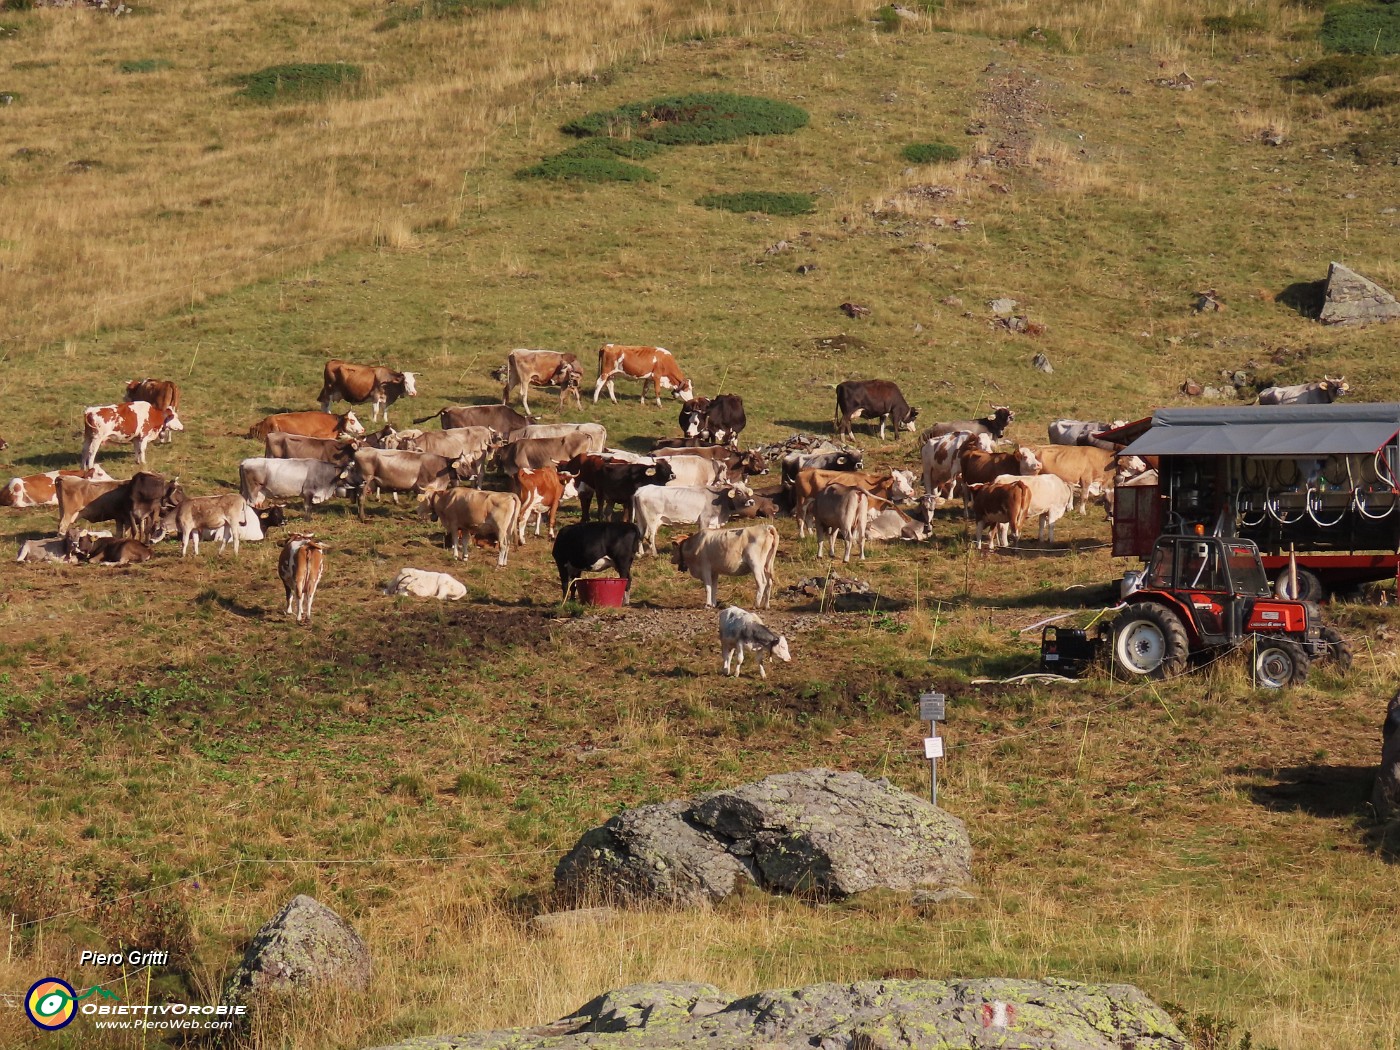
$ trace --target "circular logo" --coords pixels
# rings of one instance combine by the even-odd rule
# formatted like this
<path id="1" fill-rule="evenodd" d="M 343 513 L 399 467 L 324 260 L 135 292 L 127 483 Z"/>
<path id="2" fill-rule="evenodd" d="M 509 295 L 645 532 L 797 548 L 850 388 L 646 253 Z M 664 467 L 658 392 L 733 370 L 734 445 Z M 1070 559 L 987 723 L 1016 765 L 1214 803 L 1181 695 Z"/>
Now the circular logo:
<path id="1" fill-rule="evenodd" d="M 67 1026 L 73 1019 L 76 1013 L 75 1003 L 76 993 L 72 986 L 59 978 L 43 978 L 31 986 L 25 998 L 25 1010 L 30 1020 L 41 1029 L 56 1030 Z"/>

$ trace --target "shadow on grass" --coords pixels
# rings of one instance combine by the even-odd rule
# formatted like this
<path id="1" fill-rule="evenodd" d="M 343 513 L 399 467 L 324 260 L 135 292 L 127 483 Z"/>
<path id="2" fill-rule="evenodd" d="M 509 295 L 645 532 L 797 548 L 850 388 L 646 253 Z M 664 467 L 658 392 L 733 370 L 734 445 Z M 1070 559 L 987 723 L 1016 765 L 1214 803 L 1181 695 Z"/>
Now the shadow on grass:
<path id="1" fill-rule="evenodd" d="M 1302 316 L 1312 319 L 1319 319 L 1324 305 L 1327 281 L 1323 279 L 1309 282 L 1296 282 L 1288 286 L 1275 296 L 1275 302 L 1290 307 Z"/>
<path id="2" fill-rule="evenodd" d="M 788 419 L 782 419 L 774 420 L 774 425 L 812 434 L 819 437 L 834 437 L 831 418 L 819 421 Z"/>
<path id="3" fill-rule="evenodd" d="M 194 605 L 201 606 L 215 605 L 225 611 L 246 619 L 266 619 L 268 615 L 268 610 L 260 606 L 245 606 L 234 599 L 223 596 L 216 590 L 211 588 L 203 591 L 194 599 Z"/>
<path id="4" fill-rule="evenodd" d="M 21 465 L 42 467 L 46 470 L 72 468 L 76 469 L 78 457 L 77 452 L 51 452 L 18 457 L 13 460 L 14 464 Z"/>
<path id="5" fill-rule="evenodd" d="M 1332 818 L 1352 816 L 1369 821 L 1371 814 L 1369 801 L 1376 772 L 1375 766 L 1309 764 L 1277 770 L 1254 769 L 1246 771 L 1261 781 L 1273 779 L 1275 783 L 1257 783 L 1249 789 L 1254 801 L 1262 807 L 1280 812 L 1303 812 L 1317 817 Z"/>

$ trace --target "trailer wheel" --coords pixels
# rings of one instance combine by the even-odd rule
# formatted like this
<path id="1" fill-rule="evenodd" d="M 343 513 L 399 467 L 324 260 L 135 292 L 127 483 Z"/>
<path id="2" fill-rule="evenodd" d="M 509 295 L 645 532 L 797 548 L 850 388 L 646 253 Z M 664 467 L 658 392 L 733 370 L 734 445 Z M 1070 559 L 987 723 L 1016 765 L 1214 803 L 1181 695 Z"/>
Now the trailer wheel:
<path id="1" fill-rule="evenodd" d="M 1148 602 L 1133 604 L 1124 609 L 1115 622 L 1112 643 L 1112 661 L 1115 672 L 1121 677 L 1130 680 L 1141 678 L 1163 679 L 1180 674 L 1186 669 L 1189 653 L 1189 641 L 1185 627 L 1175 614 L 1162 606 Z"/>
<path id="2" fill-rule="evenodd" d="M 1253 662 L 1255 681 L 1264 688 L 1276 689 L 1292 685 L 1301 685 L 1306 681 L 1310 663 L 1308 655 L 1301 645 L 1289 638 L 1257 638 Z"/>
<path id="3" fill-rule="evenodd" d="M 1351 646 L 1336 628 L 1329 625 L 1321 628 L 1320 635 L 1321 639 L 1327 646 L 1326 659 L 1335 664 L 1336 669 L 1339 673 L 1344 675 L 1350 671 L 1353 661 L 1353 652 Z"/>
<path id="4" fill-rule="evenodd" d="M 1299 594 L 1292 596 L 1295 600 L 1321 603 L 1325 600 L 1327 592 L 1319 576 L 1310 570 L 1299 568 L 1297 572 L 1297 581 Z M 1288 570 L 1286 566 L 1278 571 L 1274 584 L 1275 588 L 1288 579 Z"/>

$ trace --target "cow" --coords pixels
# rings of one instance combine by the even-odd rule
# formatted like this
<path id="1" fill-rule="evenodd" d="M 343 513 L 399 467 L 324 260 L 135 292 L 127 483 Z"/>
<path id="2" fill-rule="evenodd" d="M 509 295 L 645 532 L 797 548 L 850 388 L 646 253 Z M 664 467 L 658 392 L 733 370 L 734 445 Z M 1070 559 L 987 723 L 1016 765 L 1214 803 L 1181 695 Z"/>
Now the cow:
<path id="1" fill-rule="evenodd" d="M 1087 446 L 1046 445 L 1030 447 L 1040 463 L 1040 473 L 1056 475 L 1076 490 L 1078 497 L 1078 508 L 1081 514 L 1087 512 L 1088 499 L 1104 494 L 1113 487 L 1115 473 L 1114 452 L 1097 447 Z"/>
<path id="2" fill-rule="evenodd" d="M 978 449 L 967 449 L 959 456 L 961 479 L 964 489 L 974 483 L 990 483 L 1002 474 L 1034 474 L 1040 472 L 1041 464 L 1035 452 L 1025 446 L 1019 446 L 1012 452 L 985 452 Z"/>
<path id="3" fill-rule="evenodd" d="M 975 521 L 976 547 L 982 549 L 984 528 L 990 531 L 988 549 L 995 551 L 999 536 L 1003 545 L 1019 541 L 1019 530 L 1031 502 L 1031 492 L 1022 477 L 1016 481 L 999 484 L 976 482 L 968 485 L 970 511 Z"/>
<path id="4" fill-rule="evenodd" d="M 507 565 L 511 541 L 519 527 L 521 501 L 515 494 L 461 488 L 426 491 L 419 499 L 419 516 L 442 522 L 455 559 L 467 560 L 469 546 L 468 539 L 479 534 L 494 535 L 498 544 L 498 567 Z"/>
<path id="5" fill-rule="evenodd" d="M 1328 376 L 1321 381 L 1286 387 L 1272 386 L 1260 392 L 1257 403 L 1261 405 L 1321 404 L 1330 404 L 1349 393 L 1350 388 L 1344 377 L 1335 378 Z"/>
<path id="6" fill-rule="evenodd" d="M 467 590 L 464 584 L 445 573 L 406 567 L 399 571 L 393 580 L 382 589 L 386 596 L 409 595 L 416 597 L 455 601 L 465 597 Z"/>
<path id="7" fill-rule="evenodd" d="M 752 503 L 736 512 L 735 517 L 749 519 L 777 519 L 779 512 L 778 503 L 769 495 L 763 495 L 755 493 L 752 497 Z"/>
<path id="8" fill-rule="evenodd" d="M 816 531 L 819 539 L 817 558 L 823 557 L 826 544 L 830 544 L 831 556 L 835 558 L 835 540 L 838 535 L 844 539 L 846 546 L 843 561 L 848 563 L 854 546 L 858 545 L 860 559 L 865 560 L 865 548 L 872 498 L 869 493 L 857 487 L 839 484 L 829 484 L 807 503 L 807 512 L 811 520 L 810 527 Z"/>
<path id="9" fill-rule="evenodd" d="M 672 479 L 666 483 L 673 487 L 702 487 L 714 484 L 728 484 L 730 479 L 727 466 L 723 463 L 705 457 L 683 456 L 665 457 L 665 461 L 672 469 Z M 652 458 L 651 463 L 658 462 Z"/>
<path id="10" fill-rule="evenodd" d="M 919 408 L 910 408 L 895 382 L 884 380 L 844 381 L 836 387 L 836 412 L 834 427 L 836 434 L 854 440 L 852 421 L 863 416 L 870 419 L 879 418 L 879 436 L 882 441 L 886 438 L 886 420 L 896 430 L 914 431 Z"/>
<path id="11" fill-rule="evenodd" d="M 323 386 L 316 400 L 321 403 L 322 411 L 328 413 L 333 402 L 343 400 L 351 404 L 372 403 L 372 422 L 377 421 L 382 406 L 386 425 L 389 420 L 389 409 L 401 396 L 417 397 L 416 374 L 377 366 L 359 365 L 336 359 L 326 361 L 323 371 Z"/>
<path id="12" fill-rule="evenodd" d="M 689 573 L 704 584 L 706 589 L 706 607 L 717 607 L 716 589 L 718 577 L 722 575 L 736 576 L 754 575 L 757 589 L 755 607 L 759 609 L 767 608 L 775 582 L 774 565 L 779 545 L 779 534 L 773 525 L 767 523 L 734 529 L 705 531 L 675 539 L 672 545 L 672 560 L 678 571 Z"/>
<path id="13" fill-rule="evenodd" d="M 502 447 L 504 442 L 502 437 L 489 427 L 471 426 L 459 428 L 451 428 L 435 432 L 421 432 L 405 431 L 399 447 L 404 450 L 430 453 L 454 460 L 461 458 L 467 466 L 464 473 L 474 476 L 476 485 L 479 489 L 483 481 L 488 458 Z"/>
<path id="14" fill-rule="evenodd" d="M 61 475 L 55 480 L 59 513 L 58 534 L 67 534 L 79 517 L 93 523 L 121 520 L 118 525 L 119 530 L 129 518 L 131 481 L 100 481 L 67 475 Z"/>
<path id="15" fill-rule="evenodd" d="M 656 536 L 661 525 L 693 525 L 703 529 L 716 529 L 753 502 L 753 497 L 746 489 L 730 486 L 675 487 L 656 485 L 645 485 L 637 489 L 632 501 L 631 519 L 642 531 L 647 553 L 657 555 Z"/>
<path id="16" fill-rule="evenodd" d="M 680 456 L 690 456 L 710 459 L 724 464 L 730 476 L 735 477 L 740 476 L 747 477 L 765 474 L 769 472 L 768 460 L 760 450 L 756 449 L 742 451 L 719 445 L 689 447 L 659 448 L 654 450 L 653 458 L 657 460 L 674 458 Z"/>
<path id="17" fill-rule="evenodd" d="M 82 469 L 92 468 L 95 464 L 97 452 L 104 443 L 110 440 L 133 443 L 136 463 L 144 465 L 147 446 L 165 431 L 185 429 L 174 409 L 169 407 L 162 409 L 142 400 L 118 405 L 94 406 L 84 409 L 84 441 L 79 464 Z"/>
<path id="18" fill-rule="evenodd" d="M 409 429 L 402 431 L 397 430 L 391 425 L 387 424 L 379 430 L 367 433 L 361 438 L 355 439 L 356 447 L 365 446 L 393 450 L 401 449 L 404 438 L 421 435 L 423 431 L 415 429 Z"/>
<path id="19" fill-rule="evenodd" d="M 922 432 L 919 436 L 921 444 L 932 438 L 962 431 L 978 434 L 987 434 L 994 440 L 1001 440 L 1015 417 L 1014 411 L 1005 406 L 992 406 L 989 415 L 975 419 L 959 420 L 935 424 Z"/>
<path id="20" fill-rule="evenodd" d="M 265 438 L 268 433 L 278 432 L 325 439 L 339 439 L 362 436 L 366 432 L 352 410 L 340 415 L 316 411 L 302 411 L 269 415 L 250 428 L 246 436 L 250 438 Z"/>
<path id="21" fill-rule="evenodd" d="M 607 430 L 602 424 L 590 422 L 580 423 L 531 424 L 513 433 L 509 440 L 555 437 L 577 432 L 587 434 L 590 439 L 590 447 L 586 451 L 597 454 L 602 453 L 607 445 Z"/>
<path id="22" fill-rule="evenodd" d="M 931 506 L 936 509 L 938 499 L 951 499 L 961 476 L 961 456 L 964 451 L 975 449 L 989 453 L 993 451 L 993 440 L 989 434 L 959 431 L 929 439 L 923 444 L 921 452 L 922 480 L 927 498 L 933 501 Z"/>
<path id="23" fill-rule="evenodd" d="M 291 616 L 295 608 L 296 623 L 310 623 L 315 594 L 324 569 L 324 555 L 329 546 L 314 538 L 314 534 L 298 533 L 289 537 L 283 545 L 278 561 L 278 574 L 284 586 L 287 598 L 286 615 Z"/>
<path id="24" fill-rule="evenodd" d="M 236 492 L 217 495 L 188 498 L 165 510 L 151 539 L 152 543 L 158 542 L 168 535 L 176 532 L 181 538 L 181 558 L 185 557 L 192 542 L 195 556 L 199 554 L 200 537 L 204 530 L 210 530 L 220 535 L 220 551 L 232 539 L 235 556 L 239 553 L 241 535 L 240 528 L 247 526 L 250 518 L 256 520 L 243 496 Z"/>
<path id="25" fill-rule="evenodd" d="M 307 459 L 277 459 L 259 457 L 242 460 L 239 466 L 240 492 L 249 505 L 256 509 L 264 508 L 272 500 L 301 498 L 306 514 L 316 504 L 322 503 L 343 492 L 344 486 L 340 479 L 344 469 L 336 464 Z"/>
<path id="26" fill-rule="evenodd" d="M 71 535 L 62 535 L 57 537 L 20 541 L 16 563 L 35 563 L 48 562 L 71 563 L 77 560 L 72 547 L 78 537 Z"/>
<path id="27" fill-rule="evenodd" d="M 1125 425 L 1127 421 L 1117 420 L 1109 423 L 1063 419 L 1050 421 L 1047 428 L 1050 444 L 1073 446 L 1090 446 L 1115 452 L 1121 446 L 1110 441 L 1096 436 L 1101 432 Z"/>
<path id="28" fill-rule="evenodd" d="M 85 534 L 76 538 L 71 546 L 74 557 L 82 561 L 112 566 L 120 566 L 148 561 L 153 556 L 150 547 L 141 541 L 131 538 L 97 537 Z"/>
<path id="29" fill-rule="evenodd" d="M 365 497 L 371 490 L 425 494 L 441 491 L 454 485 L 468 465 L 464 459 L 450 460 L 443 456 L 400 450 L 361 448 L 355 452 L 353 463 L 341 472 L 340 480 L 357 489 L 357 511 L 360 521 L 365 521 Z"/>
<path id="30" fill-rule="evenodd" d="M 673 477 L 670 465 L 664 462 L 649 464 L 633 464 L 611 460 L 601 455 L 577 455 L 560 468 L 576 476 L 578 487 L 583 521 L 588 522 L 593 498 L 597 498 L 600 519 L 606 517 L 614 504 L 622 504 L 626 520 L 630 522 L 632 499 L 638 489 L 645 485 L 664 485 Z"/>
<path id="31" fill-rule="evenodd" d="M 706 443 L 725 444 L 737 449 L 739 433 L 746 427 L 746 418 L 742 398 L 737 395 L 721 394 L 712 399 L 696 398 L 686 401 L 680 413 L 679 423 L 682 433 L 689 439 L 698 439 Z"/>
<path id="32" fill-rule="evenodd" d="M 927 539 L 932 533 L 931 525 L 926 521 L 915 518 L 894 507 L 885 506 L 877 508 L 872 506 L 866 529 L 867 540 L 888 540 L 921 541 Z"/>
<path id="33" fill-rule="evenodd" d="M 782 458 L 781 475 L 783 489 L 790 490 L 796 483 L 797 474 L 803 469 L 814 469 L 844 471 L 852 471 L 859 470 L 863 462 L 863 454 L 858 450 L 837 448 L 832 445 L 822 450 L 805 452 L 797 451 L 786 453 Z"/>
<path id="34" fill-rule="evenodd" d="M 276 504 L 260 510 L 256 510 L 249 514 L 243 523 L 219 528 L 204 528 L 199 531 L 200 540 L 207 542 L 217 540 L 222 544 L 226 543 L 236 535 L 239 541 L 243 543 L 264 541 L 270 528 L 285 525 L 285 514 L 283 508 Z"/>
<path id="35" fill-rule="evenodd" d="M 733 677 L 740 677 L 746 648 L 755 653 L 761 678 L 766 679 L 765 656 L 770 655 L 786 663 L 791 660 L 787 639 L 768 628 L 756 615 L 736 606 L 728 606 L 720 612 L 718 624 L 721 644 L 723 673 L 728 676 L 733 661 Z"/>
<path id="36" fill-rule="evenodd" d="M 108 481 L 112 480 L 101 467 L 94 467 L 88 470 L 57 470 L 39 474 L 11 478 L 0 491 L 0 507 L 24 508 L 57 505 L 56 479 L 61 475 L 97 481 Z"/>
<path id="37" fill-rule="evenodd" d="M 593 439 L 590 434 L 575 431 L 556 437 L 529 438 L 513 441 L 500 448 L 497 453 L 497 461 L 503 473 L 510 475 L 523 468 L 538 468 L 546 466 L 556 466 L 581 455 L 587 455 Z"/>
<path id="38" fill-rule="evenodd" d="M 520 498 L 521 508 L 518 520 L 517 544 L 523 546 L 526 541 L 526 532 L 530 517 L 535 515 L 535 537 L 539 536 L 542 522 L 548 513 L 549 538 L 553 540 L 556 536 L 555 524 L 559 503 L 564 499 L 576 497 L 578 493 L 574 475 L 560 473 L 554 466 L 537 468 L 521 468 L 511 479 L 511 490 Z"/>
<path id="39" fill-rule="evenodd" d="M 576 355 L 543 350 L 516 349 L 509 352 L 507 357 L 501 403 L 505 405 L 509 403 L 511 395 L 516 389 L 520 389 L 522 408 L 529 413 L 528 396 L 530 386 L 558 386 L 563 392 L 572 386 L 576 390 L 583 373 Z"/>
<path id="40" fill-rule="evenodd" d="M 887 502 L 902 502 L 912 499 L 915 494 L 913 474 L 909 471 L 895 470 L 886 475 L 849 471 L 832 471 L 808 468 L 799 471 L 793 489 L 793 513 L 798 522 L 800 538 L 805 536 L 805 514 L 812 499 L 830 484 L 840 484 L 859 488 Z"/>
<path id="41" fill-rule="evenodd" d="M 599 373 L 593 396 L 595 405 L 605 385 L 612 402 L 616 403 L 614 380 L 618 375 L 641 380 L 641 402 L 645 404 L 647 381 L 652 382 L 657 406 L 661 405 L 660 393 L 664 389 L 684 401 L 693 400 L 695 396 L 691 382 L 681 371 L 670 351 L 662 347 L 619 345 L 609 343 L 602 346 L 598 352 Z"/>
<path id="42" fill-rule="evenodd" d="M 563 599 L 568 601 L 574 583 L 583 573 L 614 569 L 626 583 L 625 601 L 630 593 L 632 566 L 642 539 L 640 531 L 632 524 L 599 521 L 573 524 L 560 530 L 551 551 L 559 573 Z"/>
<path id="43" fill-rule="evenodd" d="M 1054 524 L 1072 508 L 1074 501 L 1074 491 L 1062 478 L 1050 473 L 1029 476 L 1001 475 L 992 484 L 1007 484 L 1019 481 L 1026 485 L 1030 494 L 1030 499 L 1024 511 L 1025 517 L 1038 519 L 1038 542 L 1054 542 Z M 1024 526 L 1024 522 L 1019 521 L 1015 524 L 1018 536 Z"/>
<path id="44" fill-rule="evenodd" d="M 149 403 L 160 409 L 169 408 L 178 412 L 180 399 L 179 387 L 172 381 L 144 378 L 131 380 L 126 384 L 125 401 L 129 403 L 138 401 Z M 172 441 L 170 430 L 163 430 L 159 439 L 162 444 Z"/>
<path id="45" fill-rule="evenodd" d="M 265 453 L 268 458 L 285 459 L 310 459 L 336 464 L 343 467 L 352 461 L 354 452 L 362 445 L 358 439 L 315 438 L 275 431 L 265 435 Z"/>
<path id="46" fill-rule="evenodd" d="M 474 426 L 488 426 L 508 441 L 514 433 L 535 421 L 535 417 L 523 415 L 507 405 L 484 405 L 480 406 L 448 406 L 428 416 L 413 420 L 415 426 L 437 417 L 443 429 L 453 429 Z"/>
<path id="47" fill-rule="evenodd" d="M 135 474 L 130 480 L 126 504 L 115 520 L 136 538 L 144 542 L 150 542 L 152 534 L 156 531 L 165 512 L 180 504 L 185 497 L 178 478 L 168 480 L 159 474 L 141 471 Z"/>

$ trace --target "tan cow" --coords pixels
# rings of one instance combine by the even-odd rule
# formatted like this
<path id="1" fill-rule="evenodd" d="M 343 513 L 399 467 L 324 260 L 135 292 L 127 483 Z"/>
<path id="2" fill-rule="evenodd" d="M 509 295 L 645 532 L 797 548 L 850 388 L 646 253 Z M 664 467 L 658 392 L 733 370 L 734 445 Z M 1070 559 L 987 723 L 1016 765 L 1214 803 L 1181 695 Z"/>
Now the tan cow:
<path id="1" fill-rule="evenodd" d="M 305 411 L 269 415 L 252 427 L 246 436 L 250 438 L 265 438 L 268 433 L 278 432 L 325 439 L 340 439 L 365 435 L 365 430 L 352 410 L 338 416 L 327 412 Z"/>
<path id="2" fill-rule="evenodd" d="M 461 488 L 426 493 L 419 499 L 419 517 L 441 521 L 451 543 L 454 557 L 467 561 L 469 547 L 468 538 L 495 536 L 499 549 L 497 566 L 507 566 L 511 539 L 517 533 L 521 506 L 520 499 L 513 494 Z"/>
<path id="3" fill-rule="evenodd" d="M 823 557 L 825 544 L 830 544 L 831 557 L 835 558 L 835 541 L 838 534 L 846 543 L 843 562 L 849 562 L 853 547 L 858 546 L 860 559 L 864 560 L 870 509 L 873 497 L 863 489 L 841 484 L 829 484 L 808 501 L 806 513 L 811 517 L 811 526 L 819 537 L 818 558 Z"/>
<path id="4" fill-rule="evenodd" d="M 114 520 L 116 513 L 129 506 L 130 482 L 113 480 L 100 481 L 61 474 L 55 481 L 59 514 L 58 534 L 67 534 L 80 516 L 92 522 Z"/>
<path id="5" fill-rule="evenodd" d="M 285 589 L 287 598 L 286 615 L 292 615 L 295 607 L 296 623 L 310 623 L 315 594 L 324 569 L 324 552 L 328 549 L 327 545 L 314 539 L 314 534 L 294 534 L 286 540 L 279 556 L 278 572 Z"/>
<path id="6" fill-rule="evenodd" d="M 187 498 L 174 506 L 165 510 L 151 542 L 158 542 L 169 534 L 178 533 L 181 540 L 181 557 L 185 557 L 192 541 L 196 557 L 199 552 L 201 530 L 219 530 L 221 551 L 232 538 L 235 555 L 239 554 L 240 528 L 247 526 L 250 518 L 256 520 L 243 496 L 237 493 L 226 493 L 219 495 Z"/>
<path id="7" fill-rule="evenodd" d="M 900 502 L 911 499 L 915 494 L 913 473 L 908 471 L 895 470 L 886 475 L 864 472 L 827 470 L 809 468 L 798 471 L 793 491 L 793 515 L 798 520 L 799 538 L 806 535 L 806 515 L 810 503 L 823 490 L 832 483 L 858 488 L 885 501 Z"/>
<path id="8" fill-rule="evenodd" d="M 1031 447 L 1041 464 L 1041 473 L 1055 475 L 1075 489 L 1078 497 L 1078 508 L 1081 514 L 1086 512 L 1089 498 L 1107 494 L 1114 484 L 1114 451 L 1091 446 L 1069 446 L 1052 444 Z"/>
<path id="9" fill-rule="evenodd" d="M 323 387 L 316 400 L 321 403 L 323 412 L 329 413 L 331 404 L 338 399 L 353 404 L 372 403 L 372 422 L 377 421 L 382 406 L 386 425 L 389 420 L 389 408 L 402 396 L 417 397 L 415 373 L 399 371 L 382 366 L 366 366 L 333 359 L 327 361 L 323 370 Z"/>
<path id="10" fill-rule="evenodd" d="M 593 397 L 595 405 L 605 385 L 611 401 L 616 402 L 614 380 L 618 375 L 641 380 L 641 401 L 645 403 L 647 382 L 652 382 L 657 406 L 661 405 L 660 393 L 664 389 L 687 402 L 695 397 L 692 384 L 679 368 L 669 350 L 659 347 L 608 344 L 602 345 L 598 353 L 599 374 Z"/>
<path id="11" fill-rule="evenodd" d="M 716 589 L 718 577 L 722 575 L 736 576 L 753 575 L 757 586 L 755 608 L 767 608 L 775 581 L 774 566 L 779 544 L 778 531 L 771 523 L 734 529 L 710 530 L 674 539 L 672 560 L 679 571 L 688 572 L 706 586 L 706 607 L 717 607 Z"/>
<path id="12" fill-rule="evenodd" d="M 528 395 L 530 386 L 556 386 L 561 388 L 561 408 L 563 394 L 572 387 L 576 397 L 582 370 L 575 354 L 542 350 L 514 349 L 508 355 L 505 367 L 505 378 L 501 404 L 508 404 L 512 393 L 519 388 L 523 410 L 529 414 Z"/>

